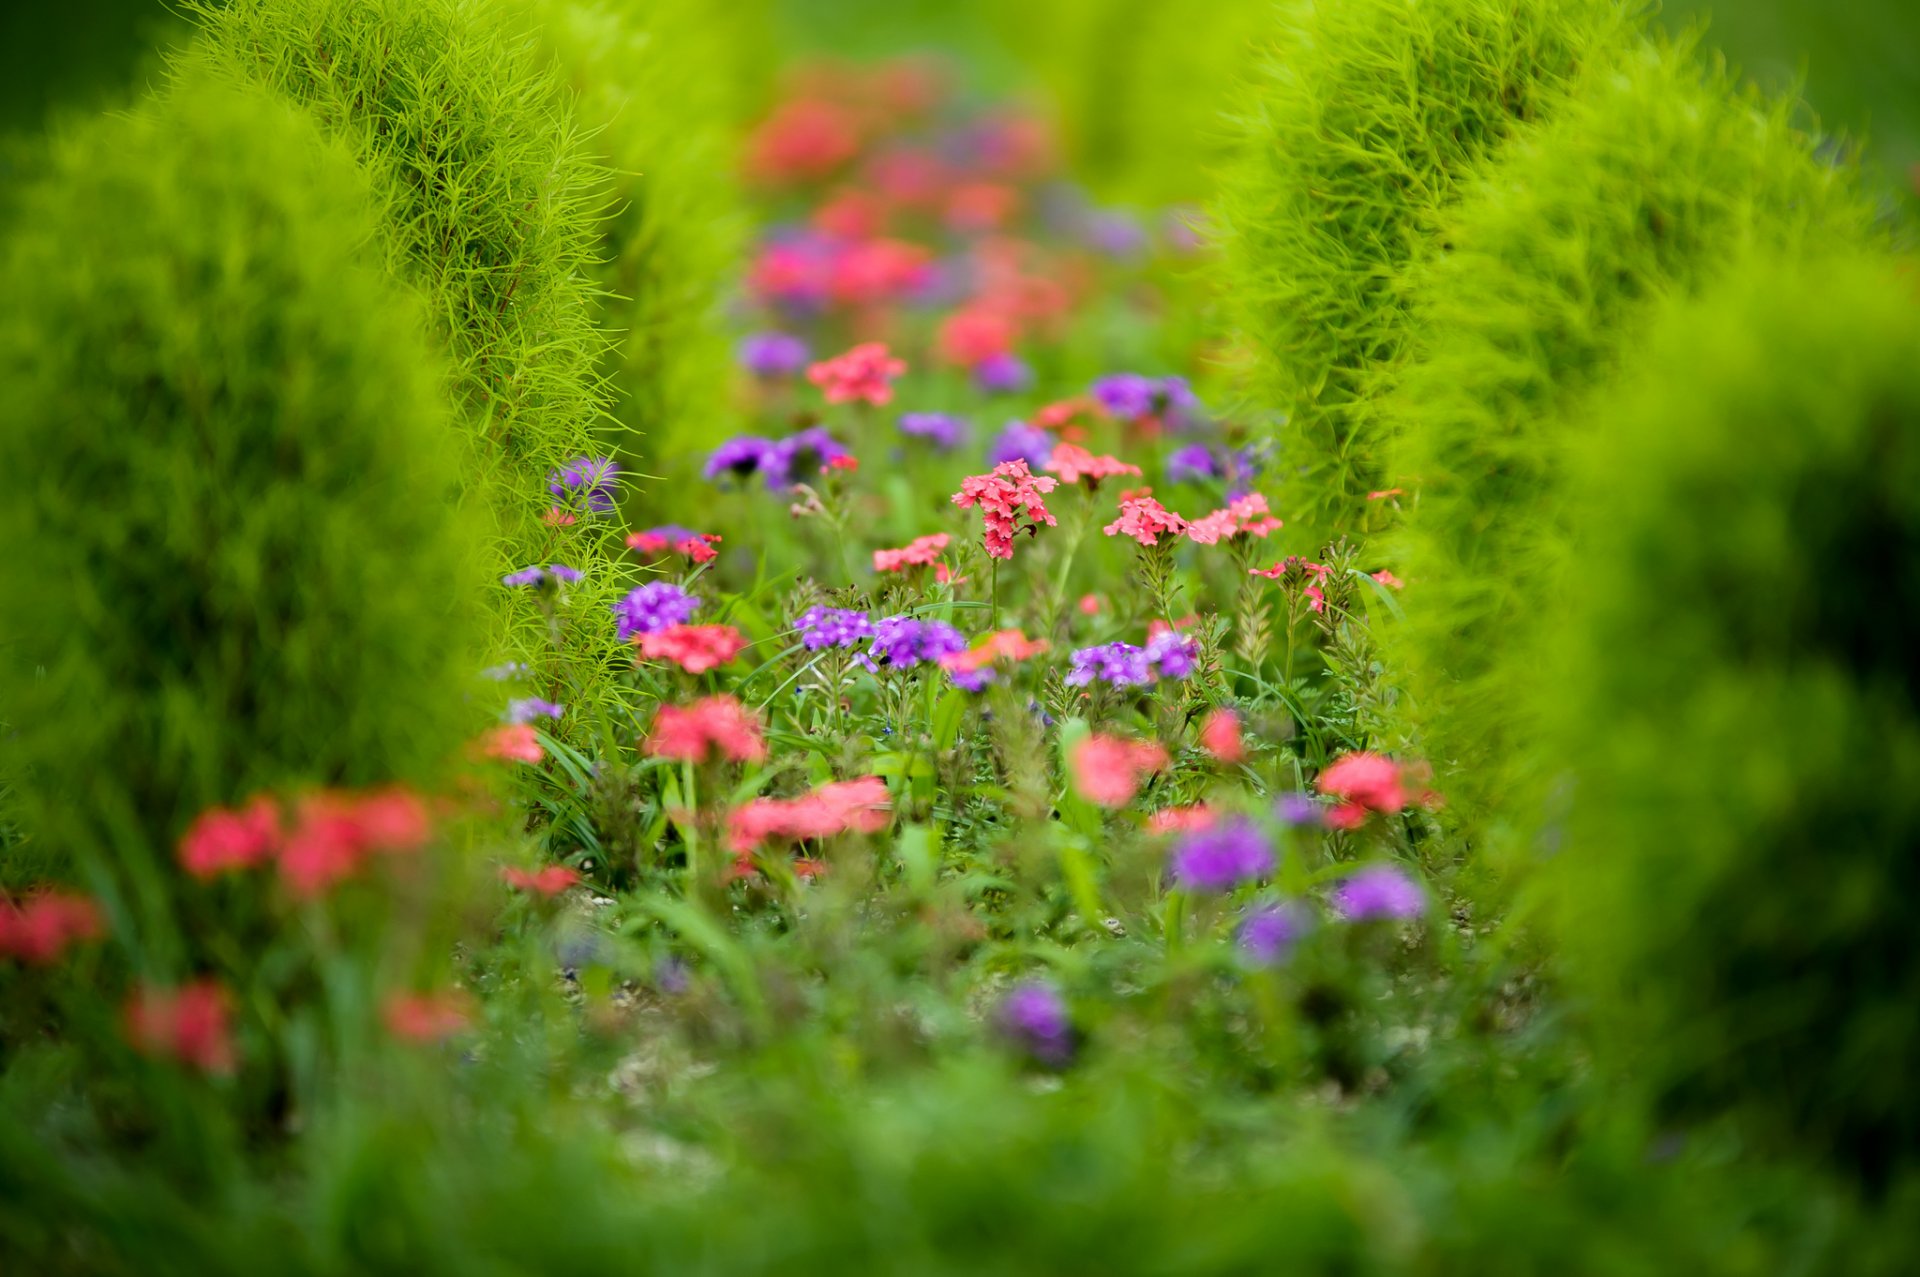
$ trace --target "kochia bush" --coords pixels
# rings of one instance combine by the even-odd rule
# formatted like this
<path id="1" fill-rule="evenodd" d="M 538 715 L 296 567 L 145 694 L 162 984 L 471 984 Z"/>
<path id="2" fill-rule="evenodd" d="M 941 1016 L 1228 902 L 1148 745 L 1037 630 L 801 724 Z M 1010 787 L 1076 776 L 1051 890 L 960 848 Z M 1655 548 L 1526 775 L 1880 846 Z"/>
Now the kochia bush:
<path id="1" fill-rule="evenodd" d="M 1751 1140 L 1814 1155 L 1875 1182 L 1920 1153 L 1920 1101 L 1910 1084 L 1920 1055 L 1920 964 L 1912 942 L 1911 903 L 1920 888 L 1920 691 L 1914 661 L 1920 630 L 1920 277 L 1875 255 L 1797 265 L 1747 263 L 1705 301 L 1673 307 L 1621 392 L 1603 399 L 1591 436 L 1575 451 L 1576 537 L 1565 570 L 1549 757 L 1564 766 L 1572 809 L 1548 880 L 1557 890 L 1568 978 L 1595 1003 L 1606 1062 L 1618 1077 L 1649 1088 L 1663 1118 L 1691 1121 L 1733 1110 Z"/>

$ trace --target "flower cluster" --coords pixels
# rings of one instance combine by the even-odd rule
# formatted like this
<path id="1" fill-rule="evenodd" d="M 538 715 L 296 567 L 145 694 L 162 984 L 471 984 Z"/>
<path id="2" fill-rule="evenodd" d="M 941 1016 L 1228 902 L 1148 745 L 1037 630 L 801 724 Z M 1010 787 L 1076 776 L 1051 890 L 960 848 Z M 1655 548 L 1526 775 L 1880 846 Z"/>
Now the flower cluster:
<path id="1" fill-rule="evenodd" d="M 1188 525 L 1184 518 L 1167 510 L 1151 493 L 1149 488 L 1122 494 L 1119 518 L 1104 527 L 1105 536 L 1127 536 L 1143 546 L 1156 546 L 1162 536 L 1177 538 L 1185 533 Z"/>
<path id="2" fill-rule="evenodd" d="M 1210 545 L 1239 536 L 1248 536 L 1263 539 L 1283 526 L 1282 521 L 1270 516 L 1266 498 L 1258 494 L 1250 494 L 1231 501 L 1227 507 L 1191 521 L 1186 530 L 1188 537 L 1196 543 Z"/>
<path id="3" fill-rule="evenodd" d="M 760 718 L 730 695 L 706 697 L 686 706 L 662 705 L 656 715 L 653 727 L 643 746 L 648 756 L 700 762 L 716 756 L 735 762 L 762 762 L 767 756 Z"/>
<path id="4" fill-rule="evenodd" d="M 1057 522 L 1044 505 L 1044 495 L 1057 487 L 1057 479 L 1032 476 L 1025 461 L 1009 461 L 996 466 L 989 474 L 967 477 L 951 501 L 961 508 L 979 507 L 983 516 L 987 554 L 995 558 L 1012 559 L 1013 538 L 1022 528 L 1020 517 L 1026 517 L 1025 530 L 1036 532 L 1040 525 L 1055 526 Z"/>
<path id="5" fill-rule="evenodd" d="M 712 548 L 723 540 L 719 535 L 699 533 L 678 525 L 666 525 L 631 533 L 624 539 L 627 547 L 639 553 L 649 555 L 676 554 L 695 563 L 706 563 L 717 557 L 717 552 Z"/>
<path id="6" fill-rule="evenodd" d="M 1069 759 L 1076 787 L 1089 800 L 1106 807 L 1121 807 L 1132 801 L 1147 776 L 1165 769 L 1170 761 L 1167 751 L 1157 743 L 1131 740 L 1097 733 L 1085 737 L 1074 746 Z"/>
<path id="7" fill-rule="evenodd" d="M 893 357 L 885 344 L 871 342 L 858 345 L 838 356 L 812 365 L 808 371 L 808 379 L 821 389 L 829 403 L 865 402 L 881 407 L 891 401 L 893 394 L 892 382 L 907 371 L 905 361 Z"/>
<path id="8" fill-rule="evenodd" d="M 578 457 L 551 475 L 549 481 L 549 491 L 559 501 L 581 500 L 589 511 L 601 514 L 610 513 L 617 507 L 619 466 L 609 458 Z"/>
<path id="9" fill-rule="evenodd" d="M 828 648 L 852 648 L 875 637 L 875 626 L 867 612 L 858 610 L 816 606 L 809 609 L 796 619 L 795 625 L 801 635 L 802 645 L 809 650 L 820 650 Z"/>
<path id="10" fill-rule="evenodd" d="M 509 587 L 543 587 L 558 583 L 577 583 L 584 577 L 580 571 L 567 565 L 555 563 L 546 566 L 532 565 L 501 577 L 502 584 Z"/>
<path id="11" fill-rule="evenodd" d="M 944 657 L 964 651 L 967 647 L 967 640 L 956 628 L 945 622 L 902 615 L 884 618 L 875 622 L 869 655 L 877 662 L 895 668 L 910 668 L 924 662 L 937 663 Z"/>
<path id="12" fill-rule="evenodd" d="M 1214 822 L 1203 828 L 1187 833 L 1174 845 L 1169 862 L 1174 885 L 1185 891 L 1199 893 L 1225 893 L 1270 875 L 1274 866 L 1273 848 L 1257 826 L 1242 817 Z"/>
<path id="13" fill-rule="evenodd" d="M 927 441 L 942 450 L 952 450 L 962 443 L 967 433 L 966 422 L 951 414 L 932 412 L 903 413 L 897 425 L 902 434 Z"/>
<path id="14" fill-rule="evenodd" d="M 1179 680 L 1191 676 L 1197 661 L 1198 643 L 1190 637 L 1170 630 L 1156 635 L 1144 648 L 1118 641 L 1074 651 L 1070 657 L 1070 669 L 1064 680 L 1067 685 L 1082 687 L 1099 681 L 1116 687 L 1142 687 L 1164 678 Z"/>
<path id="15" fill-rule="evenodd" d="M 1018 663 L 1042 654 L 1050 647 L 1046 640 L 1029 640 L 1022 631 L 1015 629 L 995 631 L 984 636 L 967 649 L 941 657 L 939 662 L 957 686 L 969 691 L 981 691 L 995 679 L 993 667 L 996 663 Z"/>
<path id="16" fill-rule="evenodd" d="M 1095 455 L 1075 443 L 1062 442 L 1055 447 L 1044 465 L 1046 471 L 1059 476 L 1060 482 L 1071 484 L 1084 482 L 1090 489 L 1097 488 L 1102 479 L 1125 476 L 1139 477 L 1142 473 L 1139 467 L 1122 462 L 1109 455 Z"/>
<path id="17" fill-rule="evenodd" d="M 898 572 L 916 566 L 931 566 L 937 563 L 941 554 L 949 544 L 951 539 L 948 533 L 935 533 L 919 537 L 904 547 L 896 549 L 877 549 L 872 553 L 873 568 L 879 572 Z"/>
<path id="18" fill-rule="evenodd" d="M 55 963 L 73 946 L 98 940 L 105 934 L 105 922 L 99 907 L 91 898 L 60 889 L 44 889 L 17 903 L 0 895 L 0 959 L 13 959 L 28 965 L 43 966 Z"/>
<path id="19" fill-rule="evenodd" d="M 655 581 L 637 587 L 613 606 L 617 621 L 617 635 L 622 640 L 629 640 L 637 635 L 653 633 L 687 623 L 703 604 L 699 598 L 671 582 Z"/>
<path id="20" fill-rule="evenodd" d="M 689 674 L 702 674 L 730 663 L 746 648 L 747 641 L 736 628 L 726 625 L 689 625 L 682 624 L 635 635 L 641 660 L 673 663 Z"/>
<path id="21" fill-rule="evenodd" d="M 884 829 L 890 820 L 890 800 L 884 780 L 871 776 L 848 781 L 828 783 L 792 799 L 759 798 L 736 808 L 728 818 L 728 842 L 735 853 L 749 852 L 769 840 L 814 841 L 850 832 L 871 833 Z"/>

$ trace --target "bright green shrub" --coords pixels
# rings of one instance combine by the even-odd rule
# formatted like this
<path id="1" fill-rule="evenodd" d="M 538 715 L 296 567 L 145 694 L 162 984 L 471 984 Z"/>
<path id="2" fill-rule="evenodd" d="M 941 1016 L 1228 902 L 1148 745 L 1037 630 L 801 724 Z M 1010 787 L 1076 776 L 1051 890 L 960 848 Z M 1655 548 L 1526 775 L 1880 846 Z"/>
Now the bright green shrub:
<path id="1" fill-rule="evenodd" d="M 1402 350 L 1412 321 L 1402 268 L 1415 259 L 1474 167 L 1526 123 L 1550 118 L 1584 68 L 1613 57 L 1637 35 L 1617 0 L 1356 0 L 1350 3 L 1300 3 L 1278 10 L 1258 75 L 1241 95 L 1241 150 L 1217 199 L 1226 293 L 1251 356 L 1254 391 L 1291 417 L 1282 442 L 1283 481 L 1278 504 L 1302 548 L 1315 551 L 1334 534 L 1364 528 L 1368 492 L 1392 486 L 1372 395 Z"/>
<path id="2" fill-rule="evenodd" d="M 1744 266 L 1707 300 L 1673 307 L 1622 389 L 1601 400 L 1592 434 L 1574 452 L 1576 534 L 1551 639 L 1558 673 L 1549 702 L 1553 760 L 1567 769 L 1572 807 L 1549 879 L 1558 892 L 1568 978 L 1595 1002 L 1606 1063 L 1683 1121 L 1734 1109 L 1754 1140 L 1810 1152 L 1871 1180 L 1920 1154 L 1920 1101 L 1911 1084 L 1920 1055 L 1920 963 L 1913 944 L 1910 905 L 1920 886 L 1920 702 L 1920 360 L 1920 277 L 1874 258 Z"/>
<path id="3" fill-rule="evenodd" d="M 572 458 L 592 453 L 611 400 L 600 370 L 609 339 L 596 325 L 595 257 L 606 182 L 531 36 L 499 6 L 468 0 L 241 0 L 196 8 L 204 33 L 186 62 L 270 87 L 304 106 L 359 159 L 371 176 L 398 269 L 423 293 L 435 335 L 448 352 L 472 493 L 496 512 L 495 565 L 501 572 L 558 559 L 587 573 L 574 601 L 598 617 L 618 589 L 616 564 L 593 519 L 560 529 L 543 524 L 550 475 Z M 603 660 L 612 628 L 595 626 L 596 639 L 573 639 L 582 659 L 563 663 L 548 692 L 569 703 L 600 703 L 613 694 Z M 526 590 L 502 595 L 512 621 L 496 639 L 503 653 L 550 670 L 548 625 Z"/>
<path id="4" fill-rule="evenodd" d="M 1862 238 L 1869 218 L 1850 171 L 1824 164 L 1787 120 L 1789 104 L 1766 104 L 1736 89 L 1723 72 L 1699 70 L 1686 49 L 1651 46 L 1598 75 L 1549 124 L 1516 137 L 1464 194 L 1441 234 L 1448 250 L 1413 272 L 1420 345 L 1382 414 L 1395 439 L 1391 472 L 1418 501 L 1401 549 L 1408 623 L 1397 642 L 1424 742 L 1449 794 L 1470 811 L 1510 782 L 1508 768 L 1525 757 L 1518 685 L 1531 671 L 1525 631 L 1542 609 L 1537 553 L 1554 538 L 1569 407 L 1611 371 L 1657 297 L 1692 291 L 1717 276 L 1742 245 L 1775 245 L 1789 252 Z"/>
<path id="5" fill-rule="evenodd" d="M 155 946 L 165 944 L 174 841 L 197 811 L 272 787 L 433 781 L 476 727 L 467 704 L 478 571 L 470 523 L 456 513 L 442 366 L 427 341 L 417 303 L 365 257 L 376 225 L 364 178 L 298 114 L 262 95 L 192 89 L 153 111 L 103 121 L 57 143 L 44 180 L 21 195 L 20 219 L 0 267 L 0 542 L 10 549 L 0 561 L 0 698 L 18 734 L 7 746 L 31 838 L 47 851 L 72 856 Z"/>

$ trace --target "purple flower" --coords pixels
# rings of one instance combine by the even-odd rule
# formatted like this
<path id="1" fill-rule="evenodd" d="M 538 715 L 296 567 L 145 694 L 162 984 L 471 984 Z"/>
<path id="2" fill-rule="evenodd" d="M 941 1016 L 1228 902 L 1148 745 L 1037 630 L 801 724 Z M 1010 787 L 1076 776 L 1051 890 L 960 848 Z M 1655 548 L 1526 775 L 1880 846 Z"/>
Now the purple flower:
<path id="1" fill-rule="evenodd" d="M 1291 792 L 1280 796 L 1275 805 L 1275 817 L 1290 828 L 1321 824 L 1324 809 L 1321 803 L 1307 793 Z"/>
<path id="2" fill-rule="evenodd" d="M 1154 674 L 1145 649 L 1121 641 L 1073 651 L 1070 658 L 1070 670 L 1063 680 L 1068 686 L 1084 686 L 1097 681 L 1120 687 L 1150 685 L 1154 680 Z"/>
<path id="3" fill-rule="evenodd" d="M 1108 258 L 1125 261 L 1137 258 L 1146 250 L 1148 243 L 1147 233 L 1138 220 L 1129 214 L 1116 210 L 1096 210 L 1087 216 L 1085 224 L 1086 240 L 1095 251 Z"/>
<path id="4" fill-rule="evenodd" d="M 1245 917 L 1236 932 L 1236 947 L 1245 960 L 1256 966 L 1273 966 L 1285 960 L 1295 946 L 1312 928 L 1312 916 L 1294 902 L 1258 906 Z"/>
<path id="5" fill-rule="evenodd" d="M 1223 467 L 1213 447 L 1202 442 L 1181 446 L 1168 455 L 1166 463 L 1167 480 L 1176 483 L 1199 483 L 1223 477 Z"/>
<path id="6" fill-rule="evenodd" d="M 1045 429 L 1019 421 L 1011 421 L 993 442 L 988 453 L 988 464 L 996 466 L 1012 460 L 1026 460 L 1033 469 L 1042 466 L 1051 455 L 1055 444 L 1055 438 Z"/>
<path id="7" fill-rule="evenodd" d="M 1071 1058 L 1073 1050 L 1073 1031 L 1068 1009 L 1059 992 L 1050 983 L 1035 981 L 1021 984 L 1009 991 L 1000 1004 L 997 1019 L 1002 1032 L 1037 1061 L 1056 1067 L 1065 1065 Z"/>
<path id="8" fill-rule="evenodd" d="M 584 577 L 580 571 L 564 564 L 551 564 L 544 566 L 532 565 L 501 577 L 502 584 L 511 587 L 542 587 L 550 581 L 573 583 L 579 581 Z"/>
<path id="9" fill-rule="evenodd" d="M 875 622 L 871 650 L 873 658 L 895 667 L 908 668 L 920 663 L 937 661 L 940 657 L 965 650 L 967 643 L 963 635 L 951 625 L 940 621 L 925 621 L 909 616 L 893 616 Z"/>
<path id="10" fill-rule="evenodd" d="M 968 692 L 978 693 L 996 681 L 995 672 L 989 665 L 974 669 L 949 669 L 949 676 L 954 685 Z"/>
<path id="11" fill-rule="evenodd" d="M 510 723 L 525 724 L 542 717 L 556 719 L 560 718 L 565 710 L 563 706 L 551 701 L 535 697 L 510 699 L 507 709 L 507 718 Z"/>
<path id="12" fill-rule="evenodd" d="M 1426 911 L 1425 893 L 1406 873 L 1394 865 L 1381 863 L 1362 867 L 1343 880 L 1333 891 L 1331 901 L 1334 911 L 1350 922 L 1378 919 L 1406 920 L 1418 917 Z"/>
<path id="13" fill-rule="evenodd" d="M 1092 396 L 1102 409 L 1112 416 L 1127 421 L 1133 421 L 1153 414 L 1156 384 L 1153 380 L 1138 374 L 1123 373 L 1110 375 L 1097 380 L 1091 387 Z"/>
<path id="14" fill-rule="evenodd" d="M 1188 425 L 1202 405 L 1185 378 L 1172 376 L 1160 379 L 1157 387 L 1158 405 L 1162 416 L 1170 429 L 1179 429 Z"/>
<path id="15" fill-rule="evenodd" d="M 717 480 L 727 474 L 741 480 L 769 467 L 770 459 L 776 458 L 778 445 L 761 436 L 740 436 L 726 441 L 710 455 L 703 472 L 708 480 Z"/>
<path id="16" fill-rule="evenodd" d="M 806 367 L 810 359 L 809 349 L 805 341 L 797 336 L 775 331 L 769 331 L 748 336 L 740 343 L 737 353 L 740 364 L 754 375 L 765 378 L 786 377 L 796 375 Z"/>
<path id="17" fill-rule="evenodd" d="M 1177 252 L 1188 253 L 1197 252 L 1205 246 L 1204 233 L 1205 216 L 1202 210 L 1192 207 L 1170 209 L 1164 217 L 1164 230 L 1169 243 Z"/>
<path id="18" fill-rule="evenodd" d="M 763 465 L 768 488 L 782 489 L 816 476 L 827 462 L 852 455 L 831 434 L 825 427 L 815 426 L 801 431 L 780 441 L 769 449 Z"/>
<path id="19" fill-rule="evenodd" d="M 1035 381 L 1033 370 L 1026 362 L 1010 352 L 1003 352 L 988 357 L 975 365 L 972 375 L 976 388 L 984 394 L 1018 394 L 1030 388 Z"/>
<path id="20" fill-rule="evenodd" d="M 529 667 L 524 662 L 510 662 L 490 667 L 482 671 L 483 677 L 496 681 L 505 681 L 525 675 L 529 672 Z"/>
<path id="21" fill-rule="evenodd" d="M 636 588 L 613 607 L 618 623 L 618 636 L 622 641 L 640 633 L 651 633 L 686 623 L 702 604 L 700 599 L 669 582 L 655 581 Z"/>
<path id="22" fill-rule="evenodd" d="M 654 984 L 661 992 L 673 996 L 685 993 L 691 985 L 690 973 L 685 963 L 676 956 L 666 955 L 657 961 L 654 971 Z"/>
<path id="23" fill-rule="evenodd" d="M 951 450 L 962 441 L 967 431 L 966 423 L 958 417 L 943 413 L 924 412 L 902 414 L 897 425 L 903 434 L 928 441 L 941 450 Z"/>
<path id="24" fill-rule="evenodd" d="M 1223 893 L 1271 873 L 1274 863 L 1273 852 L 1263 832 L 1245 818 L 1232 818 L 1186 834 L 1175 844 L 1170 859 L 1174 885 L 1189 892 Z"/>
<path id="25" fill-rule="evenodd" d="M 549 490 L 555 498 L 563 501 L 575 496 L 584 497 L 588 510 L 598 513 L 608 513 L 616 508 L 619 467 L 610 458 L 591 458 L 582 456 L 574 459 L 561 469 L 549 475 Z"/>
<path id="26" fill-rule="evenodd" d="M 1144 651 L 1145 659 L 1159 678 L 1185 679 L 1193 673 L 1197 662 L 1198 642 L 1194 638 L 1169 630 L 1150 640 Z"/>
<path id="27" fill-rule="evenodd" d="M 850 648 L 874 636 L 875 628 L 867 613 L 857 610 L 816 606 L 809 609 L 796 620 L 795 625 L 801 632 L 803 646 L 811 651 L 829 648 Z"/>

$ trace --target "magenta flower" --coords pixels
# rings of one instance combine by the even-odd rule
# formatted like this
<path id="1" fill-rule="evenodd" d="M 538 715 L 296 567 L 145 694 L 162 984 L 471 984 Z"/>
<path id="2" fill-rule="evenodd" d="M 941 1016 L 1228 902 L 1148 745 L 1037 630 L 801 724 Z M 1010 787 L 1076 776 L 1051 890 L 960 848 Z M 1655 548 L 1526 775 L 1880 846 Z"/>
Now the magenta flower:
<path id="1" fill-rule="evenodd" d="M 1403 870 L 1391 864 L 1379 863 L 1360 868 L 1343 880 L 1333 891 L 1331 901 L 1334 911 L 1349 922 L 1357 922 L 1377 919 L 1392 920 L 1407 920 L 1419 917 L 1426 911 L 1427 903 L 1425 893 Z"/>

